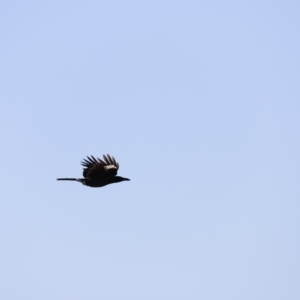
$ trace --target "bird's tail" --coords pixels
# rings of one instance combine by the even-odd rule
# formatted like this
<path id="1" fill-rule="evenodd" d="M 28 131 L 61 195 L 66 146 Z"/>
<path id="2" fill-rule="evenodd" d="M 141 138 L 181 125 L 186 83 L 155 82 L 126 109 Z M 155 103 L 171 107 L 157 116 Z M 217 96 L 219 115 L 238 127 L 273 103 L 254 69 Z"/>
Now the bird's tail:
<path id="1" fill-rule="evenodd" d="M 81 181 L 79 179 L 75 178 L 57 178 L 57 180 L 62 180 L 75 181 Z"/>

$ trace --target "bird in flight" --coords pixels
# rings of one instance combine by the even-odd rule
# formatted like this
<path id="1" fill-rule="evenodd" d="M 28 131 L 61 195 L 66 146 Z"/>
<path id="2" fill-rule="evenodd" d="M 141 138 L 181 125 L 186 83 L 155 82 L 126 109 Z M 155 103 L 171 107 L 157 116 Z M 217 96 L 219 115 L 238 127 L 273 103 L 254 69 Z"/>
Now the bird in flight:
<path id="1" fill-rule="evenodd" d="M 81 182 L 84 185 L 91 187 L 102 187 L 109 184 L 116 183 L 123 181 L 129 181 L 130 179 L 117 176 L 117 172 L 119 168 L 119 164 L 116 162 L 115 158 L 107 154 L 108 155 L 103 155 L 103 160 L 99 158 L 96 158 L 92 156 L 88 157 L 81 162 L 81 165 L 84 167 L 83 172 L 83 178 L 59 178 L 56 180 L 64 180 Z"/>

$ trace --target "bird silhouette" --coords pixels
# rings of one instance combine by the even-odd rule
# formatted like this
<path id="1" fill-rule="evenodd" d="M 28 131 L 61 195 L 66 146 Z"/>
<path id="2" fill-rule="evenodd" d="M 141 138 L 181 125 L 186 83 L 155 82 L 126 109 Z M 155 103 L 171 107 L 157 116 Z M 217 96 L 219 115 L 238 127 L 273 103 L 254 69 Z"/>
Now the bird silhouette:
<path id="1" fill-rule="evenodd" d="M 123 181 L 130 181 L 130 179 L 121 177 L 122 176 L 116 176 L 120 165 L 116 162 L 115 158 L 107 154 L 108 155 L 103 155 L 103 160 L 99 158 L 96 158 L 92 156 L 87 156 L 87 158 L 82 160 L 81 165 L 84 167 L 83 172 L 83 178 L 57 178 L 57 180 L 61 180 L 76 181 L 81 183 L 84 185 L 91 187 L 101 187 L 105 186 L 109 184 L 116 183 Z"/>

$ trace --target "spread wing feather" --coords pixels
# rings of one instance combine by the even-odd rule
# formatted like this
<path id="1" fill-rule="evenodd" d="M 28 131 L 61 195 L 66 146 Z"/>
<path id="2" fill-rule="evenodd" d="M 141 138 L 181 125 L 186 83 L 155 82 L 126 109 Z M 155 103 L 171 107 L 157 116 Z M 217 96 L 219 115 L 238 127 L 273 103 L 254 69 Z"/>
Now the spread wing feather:
<path id="1" fill-rule="evenodd" d="M 88 179 L 108 179 L 113 177 L 116 176 L 117 172 L 119 168 L 119 165 L 113 157 L 107 154 L 108 155 L 103 155 L 103 160 L 99 158 L 96 159 L 96 158 L 91 155 L 90 158 L 88 155 L 81 163 L 84 168 L 83 172 L 83 176 Z"/>

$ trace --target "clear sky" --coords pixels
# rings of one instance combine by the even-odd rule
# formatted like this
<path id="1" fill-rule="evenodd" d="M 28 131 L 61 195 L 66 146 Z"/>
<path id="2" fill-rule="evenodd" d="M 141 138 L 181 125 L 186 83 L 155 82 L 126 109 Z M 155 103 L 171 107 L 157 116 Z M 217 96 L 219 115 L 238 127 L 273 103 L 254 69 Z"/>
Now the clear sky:
<path id="1" fill-rule="evenodd" d="M 2 1 L 0 9 L 0 100 L 1 143 L 0 240 L 0 298 L 7 300 L 103 300 L 183 300 L 242 300 L 298 300 L 300 296 L 300 217 L 299 161 L 300 145 L 300 1 L 241 1 L 64 1 L 13 1 Z M 101 156 L 107 153 L 113 155 L 120 164 L 119 174 L 132 180 L 100 188 L 88 188 L 76 182 L 57 182 L 56 177 L 82 177 L 81 160 L 87 155 Z"/>

